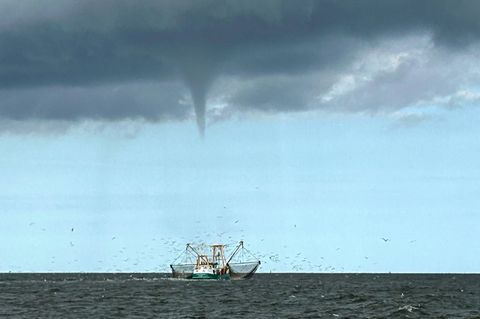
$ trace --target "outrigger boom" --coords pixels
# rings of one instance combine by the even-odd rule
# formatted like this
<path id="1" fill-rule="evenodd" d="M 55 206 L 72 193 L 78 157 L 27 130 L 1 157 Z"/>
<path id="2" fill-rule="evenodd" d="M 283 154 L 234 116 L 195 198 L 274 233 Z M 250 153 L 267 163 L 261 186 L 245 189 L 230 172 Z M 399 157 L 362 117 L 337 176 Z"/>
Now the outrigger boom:
<path id="1" fill-rule="evenodd" d="M 211 258 L 206 254 L 200 252 L 190 244 L 187 244 L 184 253 L 176 259 L 174 263 L 170 265 L 173 278 L 196 279 L 247 279 L 252 277 L 258 268 L 261 262 L 250 253 L 244 246 L 243 241 L 240 241 L 228 259 L 225 258 L 225 245 L 221 244 L 210 245 L 211 253 Z M 235 262 L 231 262 L 240 252 L 243 257 L 247 254 L 255 260 Z M 185 261 L 181 263 L 174 264 L 182 255 L 186 258 L 192 255 L 196 258 L 194 263 Z"/>

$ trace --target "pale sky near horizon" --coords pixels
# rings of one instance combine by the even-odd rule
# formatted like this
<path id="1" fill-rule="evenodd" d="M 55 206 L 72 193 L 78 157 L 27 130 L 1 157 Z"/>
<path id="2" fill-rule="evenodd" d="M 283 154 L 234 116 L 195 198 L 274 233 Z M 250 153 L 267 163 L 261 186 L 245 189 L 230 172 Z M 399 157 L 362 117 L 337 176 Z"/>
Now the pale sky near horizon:
<path id="1" fill-rule="evenodd" d="M 224 242 L 231 246 L 240 240 L 262 260 L 262 272 L 480 272 L 480 246 L 477 242 L 480 225 L 480 107 L 480 1 L 425 0 L 311 1 L 239 1 L 217 0 L 193 1 L 142 1 L 132 5 L 129 0 L 73 1 L 0 0 L 0 267 L 0 272 L 128 272 L 165 271 L 187 242 L 202 243 Z"/>
<path id="2" fill-rule="evenodd" d="M 477 272 L 480 253 L 477 243 L 480 176 L 478 168 L 479 144 L 476 124 L 480 115 L 478 109 L 460 111 L 446 121 L 426 123 L 415 127 L 392 127 L 388 120 L 358 116 L 299 116 L 287 119 L 246 119 L 217 125 L 209 128 L 207 137 L 201 141 L 192 123 L 145 126 L 135 137 L 125 138 L 113 131 L 91 132 L 78 129 L 64 135 L 48 136 L 1 136 L 0 140 L 2 176 L 1 192 L 2 221 L 0 229 L 3 244 L 0 271 L 165 271 L 186 242 L 233 242 L 243 239 L 249 249 L 262 257 L 262 271 L 429 272 Z"/>

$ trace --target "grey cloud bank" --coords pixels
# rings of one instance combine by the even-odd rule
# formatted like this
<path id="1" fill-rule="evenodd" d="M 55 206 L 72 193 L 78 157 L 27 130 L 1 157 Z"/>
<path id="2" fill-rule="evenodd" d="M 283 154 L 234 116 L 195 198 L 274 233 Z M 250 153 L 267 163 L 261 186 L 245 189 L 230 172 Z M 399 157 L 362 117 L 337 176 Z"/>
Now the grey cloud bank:
<path id="1" fill-rule="evenodd" d="M 82 120 L 114 121 L 137 119 L 148 121 L 183 120 L 190 118 L 192 108 L 186 101 L 190 95 L 201 133 L 205 126 L 207 101 L 221 100 L 222 108 L 216 111 L 227 114 L 238 112 L 289 112 L 321 109 L 334 112 L 355 112 L 388 113 L 410 107 L 447 100 L 479 84 L 479 75 L 477 46 L 480 35 L 480 2 L 476 1 L 220 1 L 35 1 L 25 0 L 0 2 L 0 120 L 5 121 L 55 120 L 74 123 Z"/>

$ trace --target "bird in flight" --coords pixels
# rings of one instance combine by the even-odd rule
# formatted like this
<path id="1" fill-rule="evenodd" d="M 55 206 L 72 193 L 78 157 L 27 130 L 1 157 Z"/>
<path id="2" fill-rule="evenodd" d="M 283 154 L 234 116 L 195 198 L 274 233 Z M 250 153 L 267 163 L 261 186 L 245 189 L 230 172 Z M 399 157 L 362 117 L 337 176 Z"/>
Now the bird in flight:
<path id="1" fill-rule="evenodd" d="M 391 241 L 390 240 L 390 239 L 382 237 L 381 239 L 385 242 Z"/>

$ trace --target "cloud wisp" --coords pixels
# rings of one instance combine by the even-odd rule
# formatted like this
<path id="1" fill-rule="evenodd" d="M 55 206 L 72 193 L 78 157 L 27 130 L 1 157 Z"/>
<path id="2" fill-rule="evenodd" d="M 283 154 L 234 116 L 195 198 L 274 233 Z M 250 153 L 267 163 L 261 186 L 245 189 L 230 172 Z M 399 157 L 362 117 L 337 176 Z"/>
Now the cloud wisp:
<path id="1" fill-rule="evenodd" d="M 215 107 L 215 118 L 242 112 L 258 112 L 277 113 L 317 110 L 340 112 L 390 113 L 412 106 L 453 99 L 461 94 L 474 95 L 480 81 L 478 45 L 480 37 L 479 1 L 414 0 L 326 1 L 241 1 L 145 1 L 134 3 L 125 0 L 87 1 L 19 1 L 7 0 L 0 3 L 0 120 L 14 123 L 33 121 L 72 123 L 88 120 L 101 121 L 141 120 L 152 122 L 190 119 L 194 110 L 200 132 L 204 132 L 209 100 L 222 101 L 221 108 Z M 184 102 L 189 95 L 193 108 Z"/>

